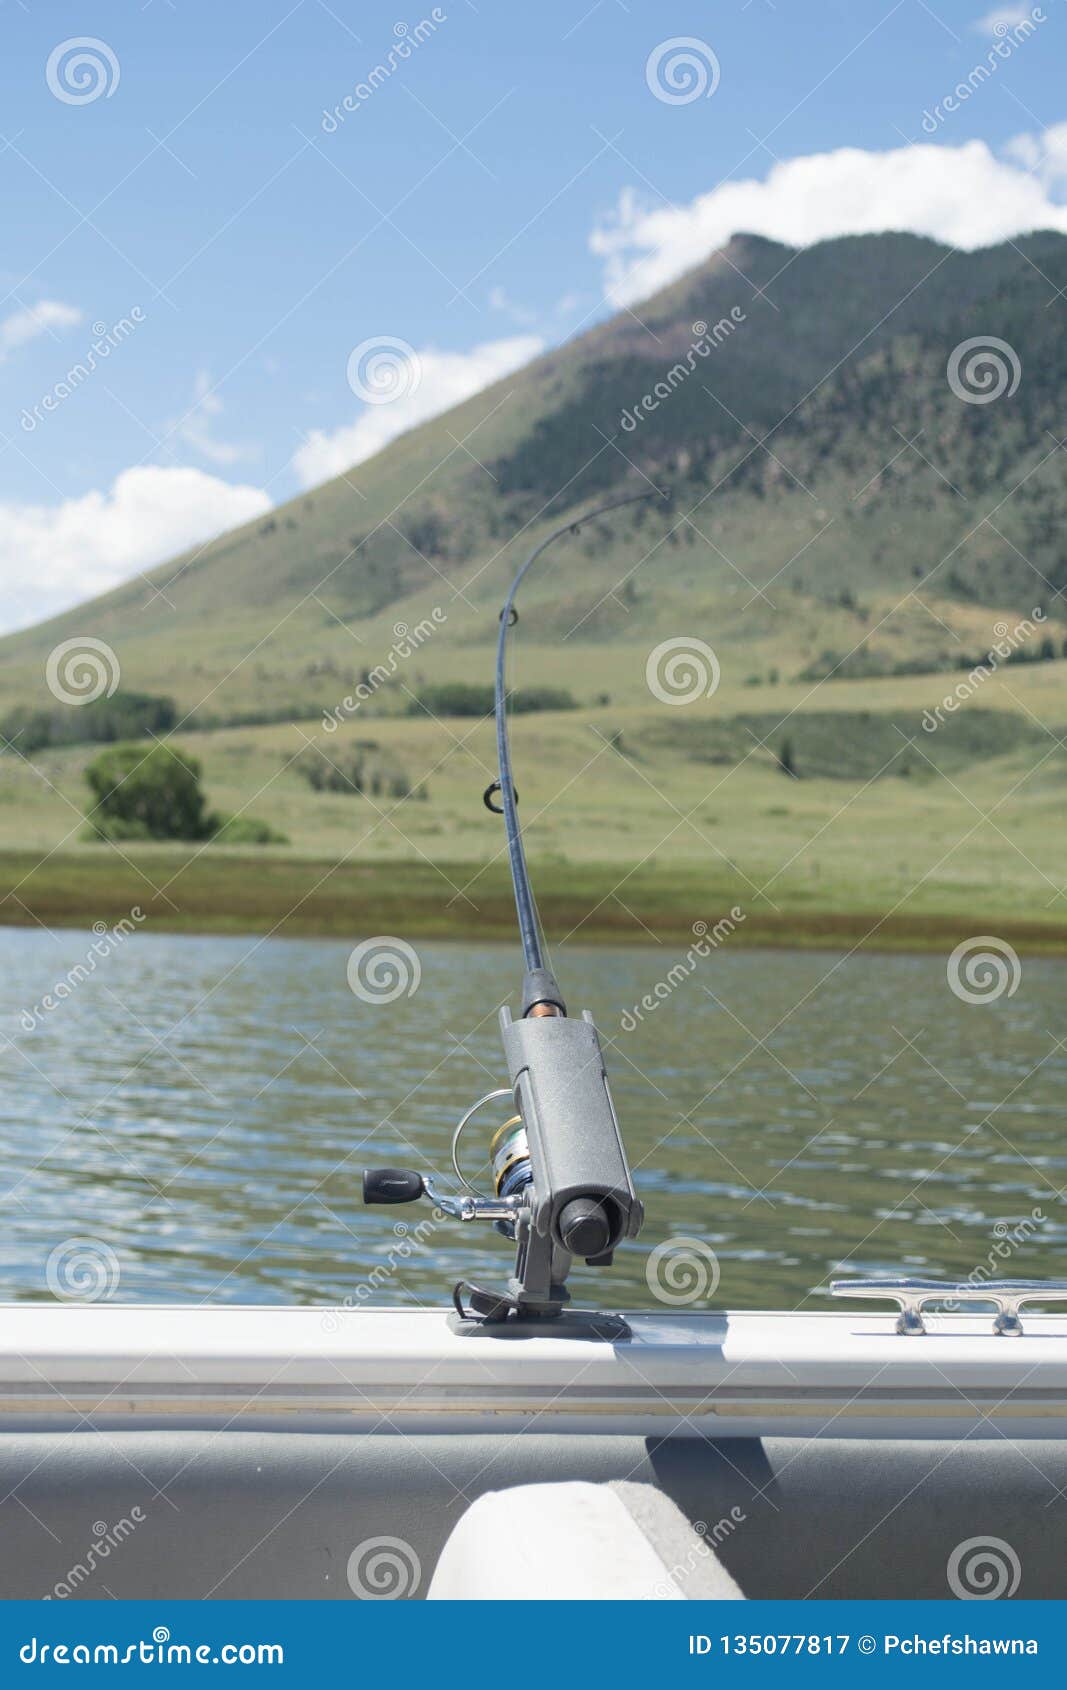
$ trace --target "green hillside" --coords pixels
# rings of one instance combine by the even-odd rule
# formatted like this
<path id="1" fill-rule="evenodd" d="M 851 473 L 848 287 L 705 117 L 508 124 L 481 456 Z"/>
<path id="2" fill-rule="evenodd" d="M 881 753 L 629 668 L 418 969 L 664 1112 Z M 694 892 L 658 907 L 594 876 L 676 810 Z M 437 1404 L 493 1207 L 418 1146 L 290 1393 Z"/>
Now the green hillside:
<path id="1" fill-rule="evenodd" d="M 635 507 L 568 539 L 524 592 L 513 679 L 522 687 L 563 689 L 574 706 L 523 717 L 515 728 L 532 854 L 549 863 L 562 898 L 582 865 L 643 867 L 637 928 L 681 907 L 648 881 L 649 865 L 684 864 L 689 886 L 745 895 L 770 920 L 834 910 L 863 926 L 890 909 L 901 932 L 913 907 L 928 920 L 979 912 L 1067 936 L 1052 827 L 1062 801 L 1067 567 L 1060 406 L 1067 370 L 1060 289 L 1067 290 L 1067 238 L 1042 234 L 970 255 L 906 235 L 846 238 L 801 251 L 745 236 L 652 299 L 609 320 L 316 490 L 94 602 L 1 642 L 0 716 L 15 750 L 0 759 L 0 850 L 8 851 L 5 911 L 61 920 L 89 914 L 98 848 L 78 843 L 88 747 L 65 718 L 19 758 L 27 721 L 57 716 L 43 668 L 57 642 L 85 634 L 113 646 L 127 692 L 174 700 L 177 741 L 203 759 L 212 803 L 267 816 L 292 842 L 263 852 L 278 899 L 242 924 L 268 921 L 308 863 L 454 865 L 411 918 L 435 931 L 462 927 L 453 881 L 494 876 L 500 837 L 479 799 L 495 768 L 488 724 L 417 711 L 416 695 L 449 682 L 488 682 L 502 588 L 526 549 L 558 521 L 607 492 L 669 484 L 670 503 Z M 713 647 L 722 669 L 717 692 L 679 708 L 650 693 L 645 663 L 656 644 L 685 634 Z M 1004 393 L 988 403 L 966 403 L 946 373 L 955 348 L 992 337 L 1007 344 Z M 998 637 L 1029 619 L 1017 656 L 932 734 L 921 722 Z M 308 748 L 335 761 L 358 755 L 382 774 L 381 791 L 355 796 L 308 782 Z M 220 884 L 240 870 L 208 848 Z M 151 848 L 132 853 L 155 889 Z M 177 892 L 158 919 L 184 924 Z M 54 867 L 25 877 L 41 850 Z M 212 920 L 206 894 L 193 924 Z"/>
<path id="2" fill-rule="evenodd" d="M 119 652 L 125 681 L 225 715 L 266 706 L 328 707 L 336 686 L 391 643 L 391 623 L 443 606 L 451 624 L 424 666 L 465 675 L 467 645 L 487 642 L 512 554 L 552 517 L 603 491 L 648 475 L 676 491 L 669 512 L 639 511 L 583 538 L 530 593 L 530 638 L 594 648 L 590 681 L 599 686 L 612 666 L 595 648 L 699 624 L 718 647 L 743 646 L 789 673 L 813 651 L 862 647 L 873 662 L 954 653 L 954 642 L 914 600 L 878 621 L 920 579 L 923 599 L 955 629 L 981 630 L 973 606 L 1028 611 L 1066 583 L 1058 411 L 1067 365 L 1055 288 L 1067 287 L 1067 238 L 1050 233 L 971 255 L 908 235 L 840 239 L 800 252 L 747 236 L 632 313 L 625 312 L 390 446 L 381 455 L 251 524 L 88 605 L 4 642 L 3 696 L 25 698 L 38 657 L 59 639 L 91 629 Z M 948 355 L 964 339 L 995 334 L 1016 349 L 1023 373 L 1016 392 L 991 404 L 962 404 L 945 380 Z M 745 317 L 632 432 L 620 422 L 695 343 L 693 323 L 728 323 L 733 308 Z"/>

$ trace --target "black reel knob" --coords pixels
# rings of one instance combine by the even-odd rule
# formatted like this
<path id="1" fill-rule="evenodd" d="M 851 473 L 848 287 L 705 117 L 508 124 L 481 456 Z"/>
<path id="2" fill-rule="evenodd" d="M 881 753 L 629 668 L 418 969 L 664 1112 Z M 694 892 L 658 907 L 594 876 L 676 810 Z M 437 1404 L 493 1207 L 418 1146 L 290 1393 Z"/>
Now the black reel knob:
<path id="1" fill-rule="evenodd" d="M 392 1168 L 372 1169 L 363 1172 L 363 1203 L 368 1204 L 402 1204 L 417 1200 L 425 1194 L 425 1183 L 422 1175 L 415 1171 Z"/>
<path id="2" fill-rule="evenodd" d="M 614 1229 L 610 1215 L 599 1201 L 590 1197 L 576 1197 L 566 1204 L 559 1215 L 559 1231 L 562 1244 L 571 1254 L 586 1258 L 602 1256 L 614 1244 Z"/>

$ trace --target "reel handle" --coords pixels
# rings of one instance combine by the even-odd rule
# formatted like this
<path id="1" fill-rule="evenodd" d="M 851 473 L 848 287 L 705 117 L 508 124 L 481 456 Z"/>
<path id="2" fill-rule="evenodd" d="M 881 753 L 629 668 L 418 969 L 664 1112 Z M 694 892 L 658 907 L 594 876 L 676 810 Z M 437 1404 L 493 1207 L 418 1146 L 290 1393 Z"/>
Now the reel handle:
<path id="1" fill-rule="evenodd" d="M 416 1171 L 393 1168 L 366 1169 L 363 1174 L 363 1203 L 368 1204 L 400 1204 L 412 1202 L 427 1194 L 423 1176 Z"/>

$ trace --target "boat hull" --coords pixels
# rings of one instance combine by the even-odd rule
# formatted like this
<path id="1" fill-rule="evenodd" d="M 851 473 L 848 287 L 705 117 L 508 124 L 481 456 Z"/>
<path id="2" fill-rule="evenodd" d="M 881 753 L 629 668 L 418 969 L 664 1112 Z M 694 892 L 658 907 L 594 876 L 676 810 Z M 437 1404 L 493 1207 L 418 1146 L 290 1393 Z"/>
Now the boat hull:
<path id="1" fill-rule="evenodd" d="M 985 1316 L 935 1317 L 925 1338 L 900 1338 L 883 1315 L 633 1314 L 587 1329 L 471 1331 L 438 1311 L 22 1306 L 4 1308 L 0 1360 L 0 1592 L 6 1597 L 351 1598 L 368 1594 L 359 1573 L 361 1551 L 384 1540 L 400 1545 L 411 1576 L 399 1595 L 424 1596 L 444 1542 L 466 1508 L 486 1491 L 566 1479 L 650 1483 L 672 1497 L 749 1597 L 939 1597 L 952 1594 L 946 1570 L 961 1544 L 991 1537 L 1008 1545 L 1022 1568 L 1021 1596 L 1060 1596 L 1067 1481 L 1067 1320 L 1029 1315 L 1023 1338 L 994 1338 Z"/>

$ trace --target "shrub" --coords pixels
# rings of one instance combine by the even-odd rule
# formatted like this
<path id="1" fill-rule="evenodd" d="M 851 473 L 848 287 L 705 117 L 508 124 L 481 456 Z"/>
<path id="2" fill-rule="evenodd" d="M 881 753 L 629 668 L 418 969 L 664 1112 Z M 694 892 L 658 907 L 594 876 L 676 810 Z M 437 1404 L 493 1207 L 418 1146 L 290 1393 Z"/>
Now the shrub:
<path id="1" fill-rule="evenodd" d="M 449 682 L 422 687 L 411 707 L 411 713 L 425 712 L 438 717 L 490 717 L 494 710 L 494 687 L 486 683 Z M 509 707 L 514 714 L 550 710 L 567 710 L 576 708 L 576 701 L 567 689 L 544 686 L 536 686 L 517 690 L 509 695 Z"/>
<path id="2" fill-rule="evenodd" d="M 426 801 L 429 797 L 429 789 L 425 782 L 413 787 L 408 773 L 401 765 L 388 762 L 380 754 L 380 749 L 376 741 L 359 741 L 352 753 L 336 748 L 327 753 L 311 745 L 293 762 L 292 767 L 316 791 L 375 797 L 386 796 L 401 800 L 411 798 Z"/>
<path id="3" fill-rule="evenodd" d="M 453 682 L 427 686 L 420 689 L 411 706 L 411 713 L 416 714 L 421 711 L 436 716 L 482 717 L 492 715 L 494 708 L 494 690 L 492 684 Z"/>
<path id="4" fill-rule="evenodd" d="M 263 820 L 254 816 L 238 815 L 223 820 L 215 835 L 216 842 L 223 845 L 268 844 L 288 844 L 287 836 L 275 830 Z"/>
<path id="5" fill-rule="evenodd" d="M 172 745 L 160 743 L 148 748 L 131 744 L 115 746 L 97 757 L 84 772 L 94 803 L 85 832 L 90 839 L 109 841 L 217 839 L 224 844 L 285 843 L 284 836 L 274 832 L 266 823 L 252 817 L 225 818 L 208 810 L 201 782 L 201 763 Z"/>
<path id="6" fill-rule="evenodd" d="M 220 819 L 208 813 L 201 785 L 201 764 L 171 745 L 157 744 L 147 751 L 139 745 L 120 745 L 100 755 L 86 769 L 85 776 L 94 800 L 94 808 L 88 819 L 90 836 L 110 840 L 163 839 L 198 840 L 208 838 L 217 830 Z"/>
<path id="7" fill-rule="evenodd" d="M 536 686 L 517 690 L 509 696 L 509 708 L 516 713 L 557 710 L 571 710 L 577 707 L 575 699 L 567 689 L 544 686 Z"/>
<path id="8" fill-rule="evenodd" d="M 18 753 L 28 756 L 43 748 L 81 743 L 112 742 L 155 734 L 164 734 L 172 729 L 176 720 L 176 708 L 173 699 L 119 688 L 110 698 L 103 697 L 76 709 L 61 705 L 49 710 L 21 706 L 10 712 L 0 725 L 0 733 Z"/>

